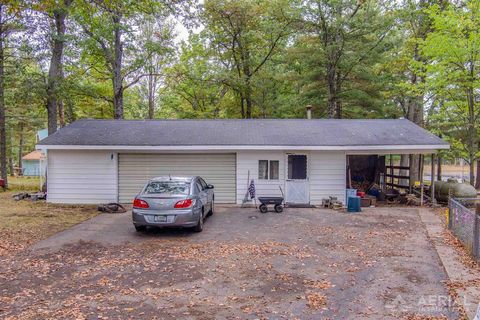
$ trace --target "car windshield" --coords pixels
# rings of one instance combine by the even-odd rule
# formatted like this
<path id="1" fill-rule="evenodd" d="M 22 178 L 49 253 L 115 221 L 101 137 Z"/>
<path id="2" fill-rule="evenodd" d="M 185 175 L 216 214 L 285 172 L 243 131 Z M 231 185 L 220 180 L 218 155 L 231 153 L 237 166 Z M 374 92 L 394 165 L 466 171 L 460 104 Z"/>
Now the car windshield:
<path id="1" fill-rule="evenodd" d="M 181 181 L 151 181 L 145 189 L 144 194 L 166 194 L 185 195 L 189 195 L 190 184 L 189 182 Z"/>

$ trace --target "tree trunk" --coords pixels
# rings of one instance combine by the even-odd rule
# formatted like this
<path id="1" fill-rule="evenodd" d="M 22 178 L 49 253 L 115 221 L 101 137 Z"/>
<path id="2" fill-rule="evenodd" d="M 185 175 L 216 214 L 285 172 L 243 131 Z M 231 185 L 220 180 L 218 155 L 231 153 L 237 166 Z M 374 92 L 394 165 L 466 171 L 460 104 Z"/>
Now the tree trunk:
<path id="1" fill-rule="evenodd" d="M 65 125 L 65 113 L 64 102 L 62 97 L 57 97 L 57 104 L 58 118 L 60 126 L 60 127 L 64 127 Z M 59 75 L 60 82 L 64 82 L 63 66 L 60 71 L 60 77 Z"/>
<path id="2" fill-rule="evenodd" d="M 65 125 L 65 115 L 64 104 L 62 99 L 58 99 L 57 101 L 58 111 L 59 121 L 60 127 L 64 127 Z"/>
<path id="3" fill-rule="evenodd" d="M 327 74 L 326 76 L 328 92 L 328 104 L 327 108 L 328 118 L 331 119 L 335 118 L 336 108 L 336 75 L 335 68 L 331 63 L 327 63 Z"/>
<path id="4" fill-rule="evenodd" d="M 475 180 L 475 189 L 480 189 L 480 162 L 478 159 L 477 162 L 477 172 L 476 174 L 477 178 Z"/>
<path id="5" fill-rule="evenodd" d="M 18 161 L 19 175 L 23 175 L 22 157 L 23 157 L 24 138 L 23 128 L 23 124 L 22 121 L 19 125 L 19 140 L 18 157 Z"/>
<path id="6" fill-rule="evenodd" d="M 437 156 L 437 181 L 441 181 L 442 179 L 442 158 L 440 154 L 438 155 Z"/>
<path id="7" fill-rule="evenodd" d="M 475 107 L 475 95 L 473 87 L 467 89 L 468 111 L 469 115 L 468 116 L 467 140 L 467 144 L 469 156 L 470 174 L 469 173 L 470 179 L 470 184 L 475 187 L 475 176 L 474 172 L 476 157 L 477 149 L 477 145 L 476 141 L 477 137 L 476 126 L 475 127 L 476 122 Z"/>
<path id="8" fill-rule="evenodd" d="M 475 161 L 470 161 L 469 164 L 469 174 L 470 184 L 473 186 L 475 186 L 475 175 L 474 171 L 475 169 Z"/>
<path id="9" fill-rule="evenodd" d="M 246 105 L 245 116 L 248 119 L 252 118 L 252 111 L 253 107 L 252 100 L 251 75 L 252 76 L 251 72 L 250 63 L 250 52 L 248 47 L 244 47 L 244 54 L 242 57 L 243 66 L 244 84 L 244 97 Z"/>
<path id="10" fill-rule="evenodd" d="M 4 84 L 4 58 L 5 60 L 4 51 L 4 39 L 6 36 L 6 32 L 4 29 L 4 14 L 5 6 L 0 3 L 0 171 L 1 177 L 4 181 L 4 189 L 6 189 L 8 185 L 7 168 L 6 140 L 6 132 L 5 109 Z"/>
<path id="11" fill-rule="evenodd" d="M 400 166 L 409 167 L 410 163 L 410 155 L 405 154 L 401 154 L 403 155 L 400 155 Z M 403 185 L 409 185 L 411 188 L 412 184 L 411 182 L 409 183 L 408 179 L 400 179 L 399 182 Z M 407 170 L 409 173 L 409 170 L 400 169 L 399 171 L 399 175 L 407 176 Z"/>
<path id="12" fill-rule="evenodd" d="M 70 5 L 72 0 L 64 0 L 63 6 L 55 8 L 53 12 L 55 27 L 53 38 L 52 54 L 50 62 L 47 85 L 47 102 L 48 124 L 48 133 L 50 135 L 57 131 L 57 109 L 59 101 L 58 92 L 61 79 L 63 72 L 63 67 L 62 62 L 65 39 L 65 19 L 67 15 L 67 10 Z"/>
<path id="13" fill-rule="evenodd" d="M 113 72 L 113 79 L 112 77 L 113 89 L 114 119 L 124 119 L 123 93 L 124 89 L 123 84 L 123 78 L 121 73 L 122 69 L 123 50 L 122 46 L 121 37 L 121 25 L 120 27 L 121 17 L 118 13 L 112 17 L 114 25 L 114 49 Z"/>
<path id="14" fill-rule="evenodd" d="M 243 95 L 240 91 L 238 93 L 240 100 L 241 114 L 241 118 L 244 119 L 245 117 L 245 108 Z"/>
<path id="15" fill-rule="evenodd" d="M 67 98 L 65 102 L 66 102 L 66 114 L 67 122 L 70 123 L 74 122 L 76 119 L 74 110 L 74 106 L 73 101 L 69 98 Z"/>
<path id="16" fill-rule="evenodd" d="M 14 156 L 12 152 L 8 158 L 8 168 L 11 176 L 14 176 Z"/>
<path id="17" fill-rule="evenodd" d="M 423 126 L 423 96 L 413 97 L 409 102 L 407 118 L 411 121 L 420 126 Z M 411 183 L 414 183 L 416 181 L 420 181 L 420 166 L 419 168 L 420 160 L 420 155 L 416 154 L 412 154 L 410 157 L 410 171 L 409 169 Z M 416 75 L 412 75 L 412 84 L 417 84 L 417 79 Z"/>
<path id="18" fill-rule="evenodd" d="M 148 119 L 154 119 L 155 103 L 155 88 L 154 75 L 149 73 L 148 78 Z"/>
<path id="19" fill-rule="evenodd" d="M 476 162 L 476 180 L 475 187 L 477 190 L 480 189 L 480 162 L 478 159 Z"/>
<path id="20" fill-rule="evenodd" d="M 410 184 L 412 185 L 417 181 L 422 181 L 422 170 L 421 166 L 423 166 L 421 155 L 415 154 L 413 154 L 409 156 L 410 163 L 409 168 Z"/>
<path id="21" fill-rule="evenodd" d="M 409 98 L 407 102 L 407 119 L 411 121 L 420 126 L 423 126 L 423 95 L 417 95 L 419 96 Z M 421 175 L 420 162 L 421 162 L 420 155 L 413 154 L 409 156 L 410 160 L 409 168 L 410 182 L 412 184 L 416 181 L 421 181 L 420 173 Z M 415 86 L 420 81 L 423 79 L 417 77 L 416 73 L 412 71 L 411 80 L 411 84 Z M 414 60 L 420 62 L 421 58 L 418 51 L 418 44 L 414 50 Z"/>
<path id="22" fill-rule="evenodd" d="M 249 81 L 248 80 L 245 94 L 246 110 L 246 118 L 248 119 L 252 118 L 252 110 L 253 106 L 252 103 L 251 90 Z"/>
<path id="23" fill-rule="evenodd" d="M 336 76 L 336 82 L 335 95 L 336 99 L 335 106 L 335 116 L 337 119 L 341 119 L 343 110 L 342 109 L 342 102 L 339 95 L 341 90 L 341 75 L 340 71 L 337 71 Z"/>

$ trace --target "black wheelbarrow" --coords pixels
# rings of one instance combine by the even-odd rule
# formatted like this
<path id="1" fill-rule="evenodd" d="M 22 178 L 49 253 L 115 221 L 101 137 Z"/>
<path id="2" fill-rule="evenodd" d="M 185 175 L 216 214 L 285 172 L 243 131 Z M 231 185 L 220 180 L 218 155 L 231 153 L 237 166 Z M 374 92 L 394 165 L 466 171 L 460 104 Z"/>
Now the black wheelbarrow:
<path id="1" fill-rule="evenodd" d="M 259 197 L 258 199 L 261 204 L 260 204 L 259 208 L 260 212 L 265 213 L 268 211 L 268 205 L 273 205 L 276 212 L 279 213 L 283 212 L 283 202 L 284 198 L 282 197 Z"/>

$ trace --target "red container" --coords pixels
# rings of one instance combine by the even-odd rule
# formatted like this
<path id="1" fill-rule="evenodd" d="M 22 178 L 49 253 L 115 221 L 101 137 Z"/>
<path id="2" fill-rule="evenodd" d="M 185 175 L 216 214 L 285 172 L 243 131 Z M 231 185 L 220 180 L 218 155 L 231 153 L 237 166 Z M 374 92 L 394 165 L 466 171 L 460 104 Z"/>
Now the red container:
<path id="1" fill-rule="evenodd" d="M 5 181 L 2 179 L 0 179 L 0 187 L 4 187 L 5 185 Z"/>
<path id="2" fill-rule="evenodd" d="M 366 197 L 365 196 L 365 192 L 359 191 L 357 191 L 357 196 L 361 197 L 362 198 Z"/>

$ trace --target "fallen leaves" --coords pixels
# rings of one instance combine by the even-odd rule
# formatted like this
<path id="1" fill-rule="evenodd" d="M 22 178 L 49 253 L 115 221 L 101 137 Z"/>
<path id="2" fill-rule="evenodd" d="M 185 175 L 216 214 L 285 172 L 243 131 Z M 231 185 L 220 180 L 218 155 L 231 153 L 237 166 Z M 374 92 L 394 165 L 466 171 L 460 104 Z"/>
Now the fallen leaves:
<path id="1" fill-rule="evenodd" d="M 320 289 L 324 289 L 322 290 L 329 289 L 335 287 L 335 285 L 332 285 L 331 282 L 330 282 L 326 280 L 317 281 L 309 280 L 304 280 L 303 284 L 304 283 L 306 287 Z"/>
<path id="2" fill-rule="evenodd" d="M 312 293 L 308 293 L 306 297 L 307 301 L 307 306 L 311 309 L 317 310 L 325 308 L 327 301 L 325 296 L 319 293 L 313 292 Z"/>
<path id="3" fill-rule="evenodd" d="M 460 261 L 466 266 L 471 269 L 477 271 L 475 272 L 480 272 L 480 263 L 474 260 L 471 254 L 468 253 L 465 247 L 459 239 L 453 235 L 451 231 L 447 229 L 445 229 L 442 234 L 444 243 L 453 247 L 459 256 Z"/>
<path id="4" fill-rule="evenodd" d="M 449 319 L 445 316 L 433 316 L 427 315 L 411 314 L 407 314 L 409 315 L 405 315 L 402 319 L 407 320 L 446 320 Z"/>

